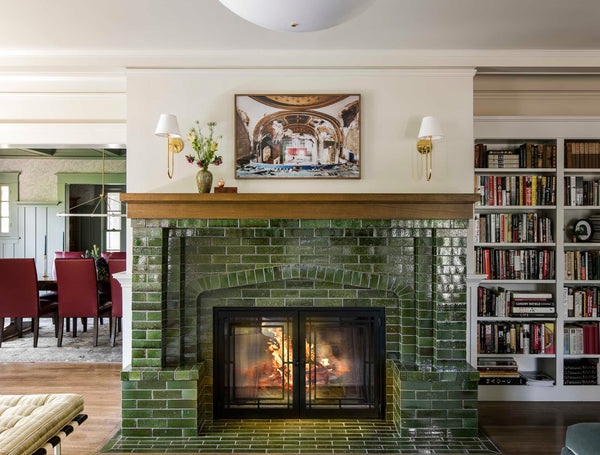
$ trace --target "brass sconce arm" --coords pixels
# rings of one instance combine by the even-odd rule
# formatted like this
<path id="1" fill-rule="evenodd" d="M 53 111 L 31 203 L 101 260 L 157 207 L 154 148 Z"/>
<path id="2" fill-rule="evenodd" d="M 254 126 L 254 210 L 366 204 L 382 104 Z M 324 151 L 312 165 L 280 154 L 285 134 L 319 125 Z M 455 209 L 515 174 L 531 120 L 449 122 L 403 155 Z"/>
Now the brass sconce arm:
<path id="1" fill-rule="evenodd" d="M 422 139 L 418 141 L 417 145 L 417 149 L 420 154 L 425 155 L 425 164 L 426 180 L 430 181 L 432 174 L 432 151 L 433 145 L 432 138 L 430 135 L 428 139 Z"/>
<path id="2" fill-rule="evenodd" d="M 167 161 L 168 169 L 168 176 L 171 180 L 173 176 L 174 166 L 174 154 L 182 151 L 184 147 L 184 143 L 180 137 L 171 137 L 167 133 L 168 147 L 168 154 Z"/>

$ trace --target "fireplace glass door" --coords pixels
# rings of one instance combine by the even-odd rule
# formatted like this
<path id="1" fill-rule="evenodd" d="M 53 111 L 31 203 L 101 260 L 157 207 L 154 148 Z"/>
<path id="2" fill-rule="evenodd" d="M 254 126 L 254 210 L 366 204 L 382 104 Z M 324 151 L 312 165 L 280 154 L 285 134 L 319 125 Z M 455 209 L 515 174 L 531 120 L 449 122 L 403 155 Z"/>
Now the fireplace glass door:
<path id="1" fill-rule="evenodd" d="M 383 311 L 378 309 L 271 309 L 261 308 L 245 309 L 215 308 L 214 404 L 216 417 L 381 417 L 383 410 L 383 360 L 384 356 Z"/>

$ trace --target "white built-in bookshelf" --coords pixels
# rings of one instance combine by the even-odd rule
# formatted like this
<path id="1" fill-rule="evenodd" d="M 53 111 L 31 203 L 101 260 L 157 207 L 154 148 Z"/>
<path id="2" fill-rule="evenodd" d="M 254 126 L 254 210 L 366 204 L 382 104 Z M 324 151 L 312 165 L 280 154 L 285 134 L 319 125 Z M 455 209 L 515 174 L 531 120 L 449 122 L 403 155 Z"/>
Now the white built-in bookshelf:
<path id="1" fill-rule="evenodd" d="M 565 157 L 566 143 L 600 141 L 600 118 L 593 117 L 476 117 L 474 124 L 475 144 L 486 144 L 489 149 L 510 149 L 526 143 L 533 143 L 556 148 L 556 161 L 550 166 L 539 168 L 474 168 L 474 178 L 487 176 L 510 177 L 528 176 L 551 177 L 556 178 L 556 194 L 554 204 L 532 206 L 514 205 L 474 206 L 474 217 L 469 234 L 468 263 L 468 304 L 469 334 L 468 347 L 470 364 L 476 366 L 478 357 L 514 357 L 521 371 L 542 371 L 555 378 L 555 385 L 551 387 L 539 387 L 523 385 L 479 385 L 479 396 L 481 400 L 548 401 L 600 401 L 600 385 L 565 385 L 565 362 L 581 359 L 600 360 L 600 354 L 565 354 L 564 329 L 582 323 L 600 323 L 600 309 L 595 317 L 582 317 L 568 316 L 564 304 L 564 287 L 600 287 L 600 279 L 580 280 L 565 276 L 565 252 L 577 254 L 587 251 L 600 251 L 600 236 L 589 242 L 576 242 L 566 231 L 577 220 L 600 214 L 600 205 L 574 206 L 565 204 L 565 177 L 578 177 L 586 181 L 600 179 L 600 154 L 577 167 L 568 168 Z M 479 324 L 519 324 L 524 322 L 554 324 L 554 353 L 517 354 L 513 353 L 478 353 L 479 341 Z M 493 249 L 502 252 L 524 250 L 545 250 L 554 252 L 554 275 L 543 280 L 533 276 L 526 279 L 486 279 L 485 275 L 476 273 L 475 262 L 478 250 Z M 552 241 L 541 239 L 521 243 L 493 242 L 475 238 L 475 218 L 483 214 L 487 216 L 494 213 L 515 216 L 532 213 L 552 219 Z M 523 318 L 487 316 L 478 316 L 478 289 L 479 285 L 490 289 L 526 293 L 551 293 L 554 297 L 557 317 Z M 599 153 L 600 145 L 596 152 L 591 146 L 589 153 Z M 590 164 L 597 165 L 591 169 Z"/>

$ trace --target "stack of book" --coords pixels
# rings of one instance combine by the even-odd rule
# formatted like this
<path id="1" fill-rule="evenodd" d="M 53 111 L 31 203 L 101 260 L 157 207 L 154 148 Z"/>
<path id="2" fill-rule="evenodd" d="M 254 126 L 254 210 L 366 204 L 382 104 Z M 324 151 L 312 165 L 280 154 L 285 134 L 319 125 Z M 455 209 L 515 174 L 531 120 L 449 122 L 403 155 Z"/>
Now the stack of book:
<path id="1" fill-rule="evenodd" d="M 596 242 L 600 242 L 600 215 L 596 214 L 593 214 L 588 217 L 589 222 L 591 223 L 593 232 L 592 236 L 591 241 Z"/>
<path id="2" fill-rule="evenodd" d="M 565 178 L 565 206 L 596 206 L 600 205 L 600 179 L 592 180 L 584 180 L 583 176 L 569 176 Z"/>
<path id="3" fill-rule="evenodd" d="M 596 287 L 586 288 L 581 288 L 565 287 L 563 289 L 564 307 L 566 311 L 565 317 L 586 318 L 586 317 L 593 318 L 598 317 L 598 299 L 600 292 L 600 288 Z"/>
<path id="4" fill-rule="evenodd" d="M 556 205 L 556 176 L 550 176 L 523 175 L 519 176 L 481 176 L 479 175 L 475 177 L 475 185 L 476 191 L 481 195 L 481 204 L 489 206 L 531 206 Z"/>
<path id="5" fill-rule="evenodd" d="M 530 293 L 507 291 L 502 288 L 495 290 L 480 286 L 478 289 L 478 317 L 512 317 L 527 318 L 556 317 L 555 305 L 552 293 Z"/>
<path id="6" fill-rule="evenodd" d="M 475 222 L 475 240 L 479 242 L 496 243 L 553 243 L 553 238 L 552 234 L 553 226 L 552 219 L 537 213 L 492 213 L 490 214 L 475 214 L 474 220 Z"/>
<path id="7" fill-rule="evenodd" d="M 598 372 L 599 364 L 598 359 L 564 359 L 564 372 L 563 376 L 565 385 L 595 385 L 599 384 L 598 379 Z"/>
<path id="8" fill-rule="evenodd" d="M 564 327 L 564 354 L 579 355 L 599 354 L 598 323 L 587 323 L 572 324 Z"/>
<path id="9" fill-rule="evenodd" d="M 553 250 L 522 249 L 518 250 L 508 249 L 500 249 L 475 247 L 475 265 L 476 273 L 487 275 L 487 279 L 496 279 L 503 280 L 507 279 L 518 280 L 534 279 L 538 280 L 553 279 L 554 275 L 555 253 Z"/>
<path id="10" fill-rule="evenodd" d="M 565 271 L 564 278 L 567 280 L 600 280 L 600 251 L 565 251 Z"/>
<path id="11" fill-rule="evenodd" d="M 556 317 L 555 303 L 551 293 L 516 293 L 512 293 L 509 309 L 509 315 L 512 317 L 517 317 L 521 318 L 528 317 L 539 317 Z"/>
<path id="12" fill-rule="evenodd" d="M 475 165 L 476 168 L 556 168 L 556 146 L 548 144 L 540 144 L 526 143 L 512 149 L 488 149 L 487 144 L 476 144 L 474 149 Z"/>
<path id="13" fill-rule="evenodd" d="M 555 324 L 548 322 L 535 322 L 531 323 L 515 322 L 490 322 L 480 321 L 478 324 L 478 353 L 483 354 L 555 354 L 554 334 Z"/>
<path id="14" fill-rule="evenodd" d="M 480 379 L 479 383 L 482 385 L 520 385 L 524 384 L 524 380 L 520 376 L 518 370 L 518 366 L 516 362 L 513 358 L 495 358 L 479 357 L 477 367 L 480 375 Z"/>
<path id="15" fill-rule="evenodd" d="M 600 168 L 600 143 L 596 141 L 574 142 L 570 141 L 565 143 L 565 162 L 567 168 Z"/>

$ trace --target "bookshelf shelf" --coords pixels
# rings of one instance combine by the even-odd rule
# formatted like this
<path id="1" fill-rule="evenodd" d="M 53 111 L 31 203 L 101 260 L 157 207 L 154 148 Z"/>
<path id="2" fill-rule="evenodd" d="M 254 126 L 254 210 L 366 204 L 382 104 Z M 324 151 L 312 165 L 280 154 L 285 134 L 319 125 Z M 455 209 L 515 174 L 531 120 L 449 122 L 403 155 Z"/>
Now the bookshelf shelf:
<path id="1" fill-rule="evenodd" d="M 480 283 L 485 284 L 555 284 L 557 280 L 537 280 L 531 279 L 529 280 L 484 280 Z"/>
<path id="2" fill-rule="evenodd" d="M 597 318 L 587 317 L 567 317 L 563 319 L 565 323 L 572 322 L 584 322 L 588 321 L 591 322 L 600 321 L 600 318 L 596 317 Z"/>
<path id="3" fill-rule="evenodd" d="M 543 317 L 539 318 L 529 317 L 522 318 L 512 317 L 492 317 L 478 316 L 477 319 L 478 321 L 503 322 L 509 322 L 513 321 L 520 322 L 533 322 L 542 321 L 551 322 L 556 320 L 556 318 L 551 318 Z"/>
<path id="4" fill-rule="evenodd" d="M 475 174 L 518 174 L 528 175 L 533 174 L 552 174 L 556 172 L 556 168 L 475 168 Z"/>
<path id="5" fill-rule="evenodd" d="M 600 280 L 564 280 L 564 284 L 567 285 L 600 285 Z"/>
<path id="6" fill-rule="evenodd" d="M 511 357 L 516 359 L 523 358 L 543 358 L 545 359 L 556 358 L 556 354 L 491 354 L 479 353 L 476 357 L 491 357 L 504 358 Z"/>
<path id="7" fill-rule="evenodd" d="M 564 243 L 564 245 L 563 245 L 565 249 L 589 249 L 600 248 L 600 243 L 596 242 L 591 243 L 593 242 L 588 243 L 584 242 L 581 242 L 577 243 Z"/>
<path id="8" fill-rule="evenodd" d="M 556 210 L 556 206 L 551 206 L 547 205 L 547 206 L 542 205 L 530 206 L 488 206 L 478 205 L 474 207 L 475 211 L 487 212 L 488 211 L 525 211 L 548 210 Z"/>
<path id="9" fill-rule="evenodd" d="M 538 176 L 538 200 L 555 205 L 475 205 L 468 254 L 469 273 L 473 276 L 468 282 L 470 363 L 476 364 L 478 357 L 515 358 L 520 371 L 541 371 L 556 379 L 554 387 L 538 387 L 523 385 L 480 385 L 479 400 L 534 401 L 600 401 L 600 385 L 569 385 L 564 383 L 572 366 L 565 366 L 565 360 L 575 363 L 572 359 L 600 361 L 600 354 L 564 354 L 565 342 L 563 333 L 564 327 L 600 325 L 600 310 L 596 318 L 567 316 L 564 287 L 580 289 L 587 293 L 600 286 L 600 280 L 574 280 L 565 278 L 565 267 L 571 264 L 573 252 L 600 251 L 600 241 L 574 243 L 569 230 L 576 220 L 600 215 L 600 203 L 592 182 L 600 179 L 600 116 L 585 120 L 570 117 L 563 120 L 520 117 L 475 117 L 474 130 L 475 139 L 474 160 L 478 167 L 474 168 L 475 190 L 482 194 L 482 200 L 519 202 L 513 194 L 522 190 L 522 182 L 518 176 Z M 554 354 L 492 354 L 478 353 L 479 341 L 479 324 L 508 326 L 527 322 L 554 323 Z M 482 279 L 474 260 L 482 261 L 482 249 L 502 250 L 491 257 L 496 269 L 511 265 L 512 256 L 502 256 L 506 250 L 549 250 L 554 253 L 554 280 L 518 280 Z M 551 293 L 555 304 L 556 318 L 489 317 L 478 316 L 479 298 L 488 299 L 489 294 L 477 292 L 480 286 L 491 290 L 494 297 L 505 293 Z M 514 220 L 515 214 L 534 213 L 539 217 L 551 218 L 553 243 L 490 243 L 490 214 L 509 213 L 508 223 Z M 584 201 L 598 205 L 569 205 L 574 192 L 566 193 L 565 184 L 570 189 L 574 180 L 580 193 L 583 180 Z M 553 199 L 540 198 L 539 181 L 551 182 L 551 193 L 556 192 Z M 515 165 L 515 161 L 529 167 L 517 168 L 487 168 L 486 165 Z M 505 305 L 505 297 L 496 297 L 495 305 Z M 552 148 L 552 157 L 548 162 L 548 147 Z M 534 168 L 537 162 L 549 167 Z M 494 315 L 493 307 L 487 306 L 487 311 Z M 491 195 L 494 182 L 498 191 Z M 499 222 L 494 218 L 496 235 Z M 486 226 L 480 223 L 486 214 Z M 506 191 L 499 199 L 499 191 Z M 519 155 L 518 161 L 511 155 Z M 484 305 L 491 305 L 486 299 Z M 531 161 L 528 154 L 532 150 Z"/>
<path id="10" fill-rule="evenodd" d="M 563 354 L 563 358 L 566 359 L 576 359 L 583 358 L 596 359 L 600 358 L 600 354 Z"/>
<path id="11" fill-rule="evenodd" d="M 564 169 L 564 175 L 588 174 L 600 174 L 600 168 L 568 168 Z"/>
<path id="12" fill-rule="evenodd" d="M 474 243 L 474 246 L 479 247 L 503 248 L 507 248 L 516 249 L 521 248 L 544 247 L 555 247 L 557 243 L 498 243 L 494 243 L 488 242 L 486 243 Z"/>

